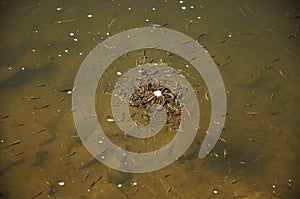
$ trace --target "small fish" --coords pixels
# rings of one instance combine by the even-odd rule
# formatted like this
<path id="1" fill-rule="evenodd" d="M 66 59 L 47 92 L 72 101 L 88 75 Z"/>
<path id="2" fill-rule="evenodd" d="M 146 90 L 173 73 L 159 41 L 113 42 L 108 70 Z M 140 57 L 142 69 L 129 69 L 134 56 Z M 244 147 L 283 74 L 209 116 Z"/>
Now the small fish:
<path id="1" fill-rule="evenodd" d="M 82 183 L 87 180 L 87 179 L 89 176 L 88 172 L 83 178 L 81 181 L 81 183 Z"/>
<path id="2" fill-rule="evenodd" d="M 52 104 L 46 104 L 46 105 L 38 107 L 33 108 L 35 109 L 43 109 L 48 107 Z"/>
<path id="3" fill-rule="evenodd" d="M 164 176 L 166 178 L 172 175 L 168 174 Z"/>
<path id="4" fill-rule="evenodd" d="M 208 92 L 205 92 L 205 99 L 208 101 L 210 101 L 209 94 Z"/>
<path id="5" fill-rule="evenodd" d="M 274 99 L 275 95 L 276 94 L 272 93 L 269 99 L 270 100 Z"/>
<path id="6" fill-rule="evenodd" d="M 220 137 L 219 140 L 222 142 L 227 143 L 227 142 L 225 138 Z"/>
<path id="7" fill-rule="evenodd" d="M 31 197 L 34 198 L 35 198 L 39 196 L 44 192 L 42 191 L 41 191 L 36 194 Z"/>
<path id="8" fill-rule="evenodd" d="M 242 165 L 247 165 L 246 162 L 242 161 L 238 162 Z"/>
<path id="9" fill-rule="evenodd" d="M 146 57 L 146 51 L 147 50 L 143 49 L 142 54 L 143 57 Z"/>
<path id="10" fill-rule="evenodd" d="M 0 118 L 1 119 L 6 119 L 10 116 L 8 115 L 6 115 Z"/>
<path id="11" fill-rule="evenodd" d="M 280 69 L 279 71 L 280 75 L 284 77 L 286 76 Z"/>
<path id="12" fill-rule="evenodd" d="M 219 155 L 217 153 L 213 152 L 212 154 L 216 157 L 219 158 Z"/>
<path id="13" fill-rule="evenodd" d="M 74 151 L 67 154 L 68 157 L 69 155 L 69 157 L 74 155 L 78 152 Z"/>
<path id="14" fill-rule="evenodd" d="M 262 155 L 258 155 L 254 161 L 255 162 L 257 162 L 259 160 L 263 157 Z"/>
<path id="15" fill-rule="evenodd" d="M 47 130 L 48 129 L 41 129 L 41 130 L 37 132 L 37 134 L 41 133 Z"/>
<path id="16" fill-rule="evenodd" d="M 226 158 L 227 154 L 227 150 L 225 149 L 224 148 L 223 155 L 224 161 Z"/>
<path id="17" fill-rule="evenodd" d="M 161 24 L 150 24 L 150 27 L 159 28 L 159 27 L 163 27 L 168 25 L 168 23 L 165 23 Z"/>
<path id="18" fill-rule="evenodd" d="M 231 184 L 235 184 L 239 182 L 241 180 L 239 179 L 232 181 Z"/>
<path id="19" fill-rule="evenodd" d="M 189 28 L 193 23 L 193 21 L 191 19 L 188 24 L 187 23 L 186 28 Z"/>
<path id="20" fill-rule="evenodd" d="M 72 91 L 72 89 L 71 88 L 67 88 L 69 89 L 58 90 L 58 92 L 67 92 L 65 93 Z"/>
<path id="21" fill-rule="evenodd" d="M 10 156 L 18 156 L 24 154 L 24 151 L 22 151 L 14 154 L 10 154 Z"/>
<path id="22" fill-rule="evenodd" d="M 47 87 L 49 85 L 46 83 L 39 83 L 35 84 L 36 86 Z"/>
<path id="23" fill-rule="evenodd" d="M 108 28 L 112 27 L 113 23 L 114 25 L 115 19 L 114 19 L 107 25 L 107 29 Z"/>
<path id="24" fill-rule="evenodd" d="M 272 62 L 276 62 L 280 60 L 279 58 L 272 60 Z"/>
<path id="25" fill-rule="evenodd" d="M 192 41 L 193 40 L 189 40 L 185 41 L 179 42 L 181 44 L 186 44 Z"/>
<path id="26" fill-rule="evenodd" d="M 26 96 L 22 97 L 22 99 L 31 100 L 35 99 L 39 99 L 41 97 L 35 96 Z"/>
<path id="27" fill-rule="evenodd" d="M 103 178 L 101 177 L 103 176 L 99 176 L 96 181 L 92 182 L 91 186 L 89 187 L 92 187 Z"/>
<path id="28" fill-rule="evenodd" d="M 289 18 L 291 19 L 296 19 L 300 18 L 300 15 L 295 16 Z"/>
<path id="29" fill-rule="evenodd" d="M 171 192 L 172 188 L 170 185 L 167 190 L 167 194 Z"/>
<path id="30" fill-rule="evenodd" d="M 247 114 L 254 115 L 262 115 L 260 114 L 262 113 L 258 112 L 252 111 L 254 112 L 246 112 Z"/>
<path id="31" fill-rule="evenodd" d="M 19 140 L 15 141 L 11 143 L 6 145 L 8 147 L 9 147 L 22 143 L 22 140 Z"/>
<path id="32" fill-rule="evenodd" d="M 207 34 L 204 33 L 200 34 L 198 37 L 197 35 L 197 40 L 198 40 L 206 35 Z"/>

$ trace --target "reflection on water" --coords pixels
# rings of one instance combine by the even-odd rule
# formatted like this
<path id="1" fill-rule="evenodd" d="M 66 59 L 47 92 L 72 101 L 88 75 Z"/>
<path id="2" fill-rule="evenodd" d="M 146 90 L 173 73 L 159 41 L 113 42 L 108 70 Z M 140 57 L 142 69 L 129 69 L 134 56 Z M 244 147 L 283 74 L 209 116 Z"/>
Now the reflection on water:
<path id="1" fill-rule="evenodd" d="M 1 183 L 0 190 L 0 198 L 183 198 L 295 198 L 299 192 L 298 154 L 299 138 L 297 134 L 300 130 L 298 109 L 299 105 L 299 56 L 299 3 L 295 1 L 227 1 L 226 4 L 214 1 L 143 1 L 103 1 L 23 2 L 0 1 L 1 10 L 0 89 L 1 93 L 0 126 L 1 155 L 0 174 Z M 98 43 L 112 35 L 132 28 L 152 25 L 159 25 L 182 32 L 197 40 L 206 48 L 217 64 L 224 80 L 228 98 L 228 116 L 221 138 L 210 155 L 203 159 L 198 159 L 197 154 L 207 127 L 210 115 L 205 86 L 201 80 L 191 83 L 196 91 L 199 86 L 197 95 L 201 112 L 200 130 L 192 146 L 180 159 L 164 169 L 146 174 L 131 174 L 119 172 L 107 167 L 93 158 L 81 143 L 73 123 L 71 101 L 72 87 L 77 70 L 85 57 Z M 141 52 L 133 52 L 118 62 L 107 71 L 106 79 L 100 81 L 97 98 L 99 121 L 106 121 L 111 114 L 108 94 L 101 92 L 108 84 L 106 80 L 115 81 L 119 78 L 117 71 L 125 72 L 134 66 L 137 59 L 141 56 Z M 157 63 L 160 59 L 189 76 L 195 75 L 192 67 L 186 69 L 184 61 L 177 57 L 167 57 L 166 52 L 152 52 L 151 56 Z M 106 130 L 116 144 L 126 145 L 122 136 L 117 136 L 116 127 L 107 125 Z M 146 150 L 151 149 L 150 145 L 155 140 L 142 140 L 139 146 Z M 157 142 L 162 145 L 174 136 L 170 134 Z"/>

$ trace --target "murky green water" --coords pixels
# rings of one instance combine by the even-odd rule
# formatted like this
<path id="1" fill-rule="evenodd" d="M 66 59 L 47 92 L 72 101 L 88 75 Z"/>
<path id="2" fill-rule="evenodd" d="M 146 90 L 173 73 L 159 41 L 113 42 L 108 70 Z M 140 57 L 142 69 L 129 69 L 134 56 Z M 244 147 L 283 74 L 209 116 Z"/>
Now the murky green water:
<path id="1" fill-rule="evenodd" d="M 164 1 L 103 1 L 1 1 L 0 89 L 1 93 L 0 124 L 0 150 L 1 154 L 0 175 L 0 198 L 297 198 L 299 191 L 299 124 L 300 72 L 299 65 L 299 27 L 300 17 L 299 2 L 278 0 L 274 1 L 247 0 L 213 1 Z M 200 90 L 197 94 L 201 111 L 200 129 L 192 146 L 180 159 L 164 169 L 144 174 L 128 174 L 111 169 L 99 162 L 90 155 L 78 139 L 72 116 L 71 95 L 60 91 L 72 88 L 75 76 L 85 56 L 99 43 L 107 37 L 131 28 L 149 26 L 149 24 L 167 24 L 165 27 L 182 32 L 199 41 L 208 51 L 218 65 L 227 91 L 228 111 L 225 127 L 220 140 L 209 155 L 203 159 L 198 159 L 197 154 L 210 118 L 209 102 L 205 98 L 206 87 L 193 68 L 185 68 L 185 61 L 175 55 L 170 57 L 165 52 L 149 51 L 148 56 L 153 58 L 154 62 L 164 61 L 188 76 L 195 89 Z M 137 51 L 120 58 L 109 68 L 98 86 L 97 105 L 98 117 L 112 141 L 129 150 L 152 150 L 169 142 L 175 132 L 168 132 L 154 139 L 129 142 L 116 127 L 105 122 L 111 117 L 110 96 L 104 90 L 112 87 L 118 78 L 116 71 L 126 72 L 130 68 L 134 67 L 137 59 L 142 56 L 142 51 Z"/>

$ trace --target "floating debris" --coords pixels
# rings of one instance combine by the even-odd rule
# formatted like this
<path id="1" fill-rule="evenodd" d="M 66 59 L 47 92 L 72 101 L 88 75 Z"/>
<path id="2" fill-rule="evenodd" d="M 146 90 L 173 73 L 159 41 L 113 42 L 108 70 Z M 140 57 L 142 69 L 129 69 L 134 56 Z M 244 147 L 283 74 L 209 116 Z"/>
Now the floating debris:
<path id="1" fill-rule="evenodd" d="M 133 182 L 132 185 L 133 186 L 137 186 L 139 184 L 137 182 Z"/>
<path id="2" fill-rule="evenodd" d="M 187 7 L 186 6 L 182 6 L 181 9 L 182 11 L 183 9 L 183 11 L 187 9 Z"/>
<path id="3" fill-rule="evenodd" d="M 111 118 L 108 118 L 107 121 L 109 122 L 113 122 L 115 120 Z"/>
<path id="4" fill-rule="evenodd" d="M 122 184 L 118 184 L 117 187 L 120 188 L 122 187 Z"/>
<path id="5" fill-rule="evenodd" d="M 116 74 L 119 76 L 123 75 L 122 74 L 122 73 L 118 71 Z"/>
<path id="6" fill-rule="evenodd" d="M 59 186 L 64 186 L 65 184 L 65 182 L 63 181 L 61 181 L 59 182 L 58 183 Z"/>
<path id="7" fill-rule="evenodd" d="M 213 191 L 213 194 L 218 194 L 218 190 L 217 189 L 213 189 L 212 193 Z"/>
<path id="8" fill-rule="evenodd" d="M 92 14 L 88 14 L 87 16 L 88 18 L 92 18 L 94 16 Z"/>

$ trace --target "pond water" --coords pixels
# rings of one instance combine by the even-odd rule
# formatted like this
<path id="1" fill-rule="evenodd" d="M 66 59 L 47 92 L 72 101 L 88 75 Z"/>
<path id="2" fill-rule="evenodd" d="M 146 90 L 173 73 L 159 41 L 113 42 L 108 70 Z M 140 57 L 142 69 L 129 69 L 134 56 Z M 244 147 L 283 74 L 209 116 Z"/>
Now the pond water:
<path id="1" fill-rule="evenodd" d="M 181 1 L 161 0 L 140 1 L 136 0 L 120 1 L 121 0 L 81 1 L 1 1 L 0 71 L 0 154 L 0 198 L 247 198 L 296 198 L 300 195 L 299 155 L 297 151 L 299 147 L 299 127 L 300 75 L 299 62 L 300 42 L 299 38 L 300 6 L 298 1 L 229 0 L 225 2 L 198 0 Z M 140 50 L 131 52 L 119 58 L 111 64 L 99 82 L 96 95 L 96 109 L 99 122 L 112 142 L 124 149 L 143 152 L 156 150 L 169 142 L 174 136 L 179 127 L 169 130 L 167 126 L 156 137 L 147 139 L 130 139 L 113 123 L 110 102 L 110 91 L 123 73 L 136 66 L 136 61 L 141 59 L 146 52 L 152 63 L 164 62 L 184 74 L 195 90 L 201 111 L 200 126 L 195 139 L 191 146 L 179 159 L 163 169 L 147 173 L 135 174 L 117 171 L 101 163 L 90 154 L 81 142 L 74 124 L 72 112 L 72 90 L 77 71 L 84 59 L 93 48 L 106 39 L 116 34 L 132 28 L 151 26 L 155 24 L 184 33 L 203 45 L 215 62 L 223 78 L 227 96 L 227 115 L 224 129 L 219 140 L 211 152 L 205 158 L 199 159 L 197 155 L 209 123 L 210 115 L 210 105 L 206 87 L 201 77 L 192 66 L 186 67 L 188 62 L 175 54 L 154 49 L 145 51 Z M 146 124 L 148 120 L 142 120 L 138 122 Z"/>

